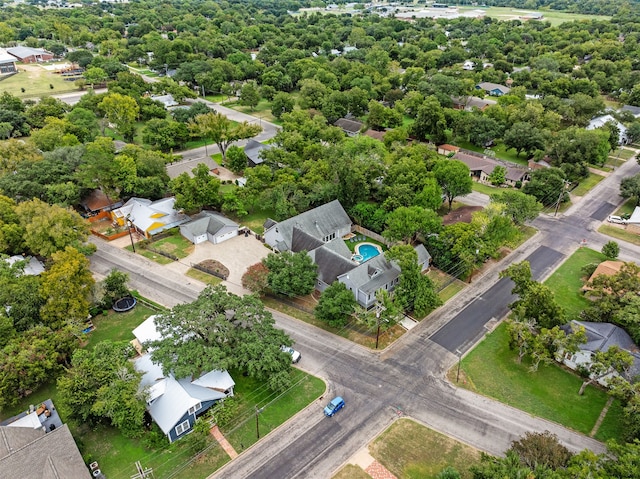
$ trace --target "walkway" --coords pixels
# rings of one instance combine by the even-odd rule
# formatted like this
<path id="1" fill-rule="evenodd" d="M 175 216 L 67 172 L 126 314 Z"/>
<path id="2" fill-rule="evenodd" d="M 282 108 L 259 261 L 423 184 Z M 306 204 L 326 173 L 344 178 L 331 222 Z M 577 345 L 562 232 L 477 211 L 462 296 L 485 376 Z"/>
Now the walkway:
<path id="1" fill-rule="evenodd" d="M 351 464 L 352 463 L 362 468 L 372 479 L 397 479 L 395 475 L 391 473 L 388 469 L 371 456 L 367 448 L 361 450 L 353 456 Z"/>
<path id="2" fill-rule="evenodd" d="M 210 434 L 213 436 L 223 449 L 229 456 L 232 460 L 236 458 L 238 454 L 233 447 L 224 436 L 220 431 L 217 424 L 210 429 Z"/>

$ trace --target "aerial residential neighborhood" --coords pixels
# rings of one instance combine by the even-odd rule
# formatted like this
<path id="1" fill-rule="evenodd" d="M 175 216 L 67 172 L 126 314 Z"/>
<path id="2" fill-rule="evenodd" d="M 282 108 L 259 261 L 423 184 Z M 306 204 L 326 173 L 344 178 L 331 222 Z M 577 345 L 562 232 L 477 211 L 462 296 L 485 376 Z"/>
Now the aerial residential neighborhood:
<path id="1" fill-rule="evenodd" d="M 270 478 L 274 477 L 488 479 L 516 478 L 637 478 L 640 465 L 640 71 L 640 8 L 634 0 L 445 2 L 422 1 L 200 0 L 60 1 L 5 1 L 0 7 L 0 377 L 0 478 Z"/>

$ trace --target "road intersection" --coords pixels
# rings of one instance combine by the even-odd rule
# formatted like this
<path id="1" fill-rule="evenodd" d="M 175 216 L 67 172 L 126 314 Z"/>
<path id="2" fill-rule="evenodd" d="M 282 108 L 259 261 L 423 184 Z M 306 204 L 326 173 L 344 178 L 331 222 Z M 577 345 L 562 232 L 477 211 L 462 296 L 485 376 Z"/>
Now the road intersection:
<path id="1" fill-rule="evenodd" d="M 600 453 L 604 446 L 594 440 L 563 427 L 454 386 L 445 380 L 445 373 L 458 359 L 456 351 L 466 352 L 486 331 L 487 327 L 504 316 L 512 299 L 510 280 L 498 278 L 498 273 L 511 263 L 529 259 L 536 279 L 544 279 L 570 254 L 584 242 L 597 249 L 610 239 L 596 232 L 596 227 L 620 203 L 619 190 L 620 179 L 638 173 L 640 169 L 634 160 L 629 160 L 565 213 L 557 217 L 542 215 L 532 223 L 540 232 L 506 258 L 475 279 L 474 283 L 383 352 L 375 353 L 295 319 L 274 312 L 278 326 L 292 336 L 304 358 L 300 365 L 305 370 L 324 379 L 328 385 L 325 397 L 313 404 L 217 472 L 213 477 L 236 478 L 261 478 L 284 477 L 327 478 L 398 416 L 401 412 L 435 429 L 492 454 L 501 455 L 512 441 L 528 431 L 552 431 L 572 450 L 591 449 Z M 173 275 L 145 259 L 98 240 L 98 250 L 91 258 L 92 270 L 103 276 L 114 267 L 129 274 L 131 287 L 153 300 L 169 306 L 194 300 L 203 286 L 183 276 Z M 347 404 L 345 410 L 333 418 L 325 418 L 321 409 L 332 395 L 343 395 Z M 621 243 L 621 260 L 638 260 L 640 248 Z"/>

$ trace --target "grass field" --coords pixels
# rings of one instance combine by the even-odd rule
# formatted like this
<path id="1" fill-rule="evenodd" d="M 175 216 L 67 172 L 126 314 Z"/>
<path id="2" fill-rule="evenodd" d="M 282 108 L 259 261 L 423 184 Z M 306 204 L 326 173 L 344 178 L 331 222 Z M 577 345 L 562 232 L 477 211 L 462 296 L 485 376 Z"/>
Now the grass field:
<path id="1" fill-rule="evenodd" d="M 0 81 L 0 90 L 5 91 L 21 98 L 48 96 L 61 93 L 73 92 L 78 90 L 73 81 L 64 81 L 60 74 L 56 74 L 48 71 L 38 65 L 18 65 L 19 73 Z M 50 85 L 54 86 L 51 89 Z"/>
<path id="2" fill-rule="evenodd" d="M 490 195 L 501 192 L 502 190 L 498 188 L 489 185 L 483 184 L 475 181 L 472 183 L 472 187 L 473 191 L 476 191 L 490 196 Z"/>
<path id="3" fill-rule="evenodd" d="M 628 214 L 632 214 L 635 209 L 636 205 L 636 201 L 637 201 L 635 197 L 632 197 L 625 201 L 626 202 L 616 210 L 615 215 L 622 216 L 620 215 Z"/>
<path id="4" fill-rule="evenodd" d="M 498 7 L 482 8 L 485 12 L 486 16 L 502 20 L 506 20 L 517 19 L 522 16 L 532 12 L 542 13 L 544 16 L 543 21 L 548 21 L 552 26 L 556 26 L 566 22 L 585 20 L 610 20 L 610 16 L 578 14 L 551 10 L 536 11 L 522 8 Z M 462 12 L 476 9 L 479 7 L 468 7 L 462 6 L 458 8 Z"/>
<path id="5" fill-rule="evenodd" d="M 155 241 L 150 245 L 153 249 L 174 255 L 180 259 L 185 258 L 194 251 L 195 247 L 196 246 L 182 236 L 177 228 L 172 231 L 171 236 Z"/>
<path id="6" fill-rule="evenodd" d="M 581 289 L 583 285 L 583 275 L 581 271 L 582 267 L 591 263 L 600 263 L 607 258 L 601 253 L 588 248 L 580 248 L 568 258 L 544 283 L 551 288 L 554 293 L 556 301 L 564 308 L 567 314 L 567 320 L 571 320 L 578 319 L 580 312 L 590 304 L 589 300 L 582 294 Z"/>
<path id="7" fill-rule="evenodd" d="M 91 348 L 100 342 L 107 340 L 113 341 L 134 340 L 132 330 L 150 316 L 158 312 L 142 304 L 138 303 L 133 310 L 123 313 L 117 313 L 110 309 L 106 315 L 98 315 L 91 319 L 96 329 L 87 335 L 88 341 L 85 347 Z"/>
<path id="8" fill-rule="evenodd" d="M 271 103 L 269 100 L 262 98 L 256 107 L 252 109 L 246 106 L 241 106 L 237 101 L 225 102 L 224 105 L 225 106 L 252 116 L 258 119 L 258 125 L 262 119 L 275 124 L 281 123 L 273 115 L 271 111 Z"/>
<path id="9" fill-rule="evenodd" d="M 216 285 L 222 282 L 222 279 L 212 275 L 210 275 L 202 271 L 198 270 L 194 268 L 189 268 L 186 273 L 186 275 L 192 278 L 202 282 L 209 285 Z"/>
<path id="10" fill-rule="evenodd" d="M 469 467 L 475 463 L 479 462 L 480 454 L 478 450 L 423 426 L 409 419 L 400 419 L 393 424 L 369 446 L 370 453 L 375 458 L 399 479 L 434 479 L 446 466 L 453 466 L 460 474 L 462 479 L 469 479 L 473 476 L 468 471 Z"/>
<path id="11" fill-rule="evenodd" d="M 272 219 L 275 215 L 275 210 L 269 209 L 259 209 L 241 218 L 231 216 L 233 220 L 249 228 L 256 233 L 261 235 L 264 231 L 263 225 L 267 218 L 271 217 Z"/>
<path id="12" fill-rule="evenodd" d="M 516 354 L 508 348 L 507 325 L 503 323 L 492 333 L 485 338 L 462 362 L 462 376 L 459 386 L 468 388 L 534 415 L 554 421 L 585 434 L 590 433 L 608 399 L 607 392 L 593 386 L 587 387 L 583 396 L 577 395 L 583 380 L 577 376 L 555 365 L 542 365 L 536 373 L 529 370 L 530 362 L 525 358 L 521 364 L 516 363 Z M 621 409 L 617 405 L 610 409 L 595 437 L 600 440 L 617 439 L 621 438 Z M 455 367 L 448 373 L 455 383 Z"/>
<path id="13" fill-rule="evenodd" d="M 432 267 L 426 275 L 432 280 L 441 300 L 445 303 L 466 287 L 466 284 L 458 279 L 444 272 Z"/>

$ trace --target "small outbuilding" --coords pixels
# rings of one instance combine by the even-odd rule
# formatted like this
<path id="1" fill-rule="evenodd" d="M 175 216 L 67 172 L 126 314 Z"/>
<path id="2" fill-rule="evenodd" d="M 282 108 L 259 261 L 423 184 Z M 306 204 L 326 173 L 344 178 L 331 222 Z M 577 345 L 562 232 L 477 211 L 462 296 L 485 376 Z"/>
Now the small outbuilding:
<path id="1" fill-rule="evenodd" d="M 195 244 L 199 244 L 208 241 L 214 244 L 219 244 L 238 235 L 238 231 L 239 225 L 233 221 L 218 213 L 211 211 L 204 211 L 194 216 L 192 220 L 179 226 L 182 236 Z"/>

